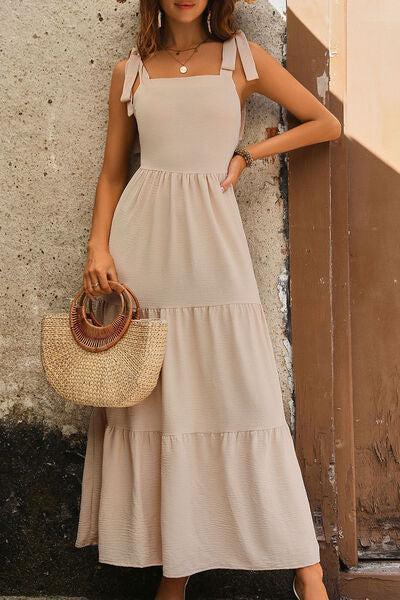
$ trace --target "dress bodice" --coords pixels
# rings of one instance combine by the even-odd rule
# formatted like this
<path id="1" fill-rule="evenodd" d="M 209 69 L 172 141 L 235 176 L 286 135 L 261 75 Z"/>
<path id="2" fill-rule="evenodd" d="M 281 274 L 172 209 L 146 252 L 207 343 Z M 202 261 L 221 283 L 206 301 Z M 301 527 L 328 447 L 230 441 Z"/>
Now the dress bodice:
<path id="1" fill-rule="evenodd" d="M 232 75 L 235 68 L 237 49 L 241 60 L 247 80 L 257 79 L 258 75 L 247 39 L 243 31 L 239 29 L 234 36 L 223 42 L 222 60 L 219 74 L 155 78 L 150 78 L 136 47 L 133 48 L 125 67 L 125 76 L 121 101 L 126 102 L 128 115 L 134 114 L 137 122 L 138 130 L 134 151 L 141 153 L 141 167 L 151 169 L 180 172 L 225 172 L 235 147 L 243 135 L 245 120 L 245 106 L 241 109 L 241 103 Z M 138 74 L 141 82 L 134 93 L 131 90 Z"/>

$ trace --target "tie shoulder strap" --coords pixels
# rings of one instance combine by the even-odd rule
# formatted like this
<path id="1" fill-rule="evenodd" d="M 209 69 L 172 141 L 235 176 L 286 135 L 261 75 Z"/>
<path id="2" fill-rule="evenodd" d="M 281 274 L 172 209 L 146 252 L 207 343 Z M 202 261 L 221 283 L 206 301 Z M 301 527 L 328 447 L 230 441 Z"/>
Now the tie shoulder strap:
<path id="1" fill-rule="evenodd" d="M 142 63 L 141 58 L 138 51 L 136 47 L 133 47 L 130 53 L 130 55 L 125 65 L 125 75 L 122 93 L 120 98 L 121 102 L 127 102 L 127 111 L 129 117 L 133 114 L 133 99 L 132 88 L 137 76 L 138 72 L 141 80 L 142 72 Z"/>
<path id="2" fill-rule="evenodd" d="M 235 70 L 236 56 L 236 50 L 238 51 L 242 64 L 245 75 L 247 80 L 251 80 L 258 79 L 259 77 L 251 50 L 246 36 L 242 29 L 238 29 L 234 36 L 223 43 L 223 58 L 221 66 L 221 75 L 232 76 L 232 72 Z"/>

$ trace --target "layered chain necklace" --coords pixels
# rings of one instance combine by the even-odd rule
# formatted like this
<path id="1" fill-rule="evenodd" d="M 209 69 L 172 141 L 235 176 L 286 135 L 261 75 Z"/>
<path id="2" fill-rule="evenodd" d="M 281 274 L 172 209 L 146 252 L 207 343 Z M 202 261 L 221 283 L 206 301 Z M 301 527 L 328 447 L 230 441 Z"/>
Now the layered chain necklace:
<path id="1" fill-rule="evenodd" d="M 181 65 L 179 69 L 179 71 L 183 74 L 187 73 L 188 69 L 187 64 L 194 54 L 198 51 L 198 47 L 202 44 L 206 42 L 209 38 L 207 37 L 199 42 L 197 45 L 192 48 L 183 49 L 179 50 L 171 50 L 167 48 L 163 48 L 172 56 L 172 58 L 176 61 Z M 187 62 L 182 62 L 175 56 L 179 56 L 182 52 L 188 51 L 189 50 L 193 50 L 192 54 L 189 57 L 186 61 Z"/>

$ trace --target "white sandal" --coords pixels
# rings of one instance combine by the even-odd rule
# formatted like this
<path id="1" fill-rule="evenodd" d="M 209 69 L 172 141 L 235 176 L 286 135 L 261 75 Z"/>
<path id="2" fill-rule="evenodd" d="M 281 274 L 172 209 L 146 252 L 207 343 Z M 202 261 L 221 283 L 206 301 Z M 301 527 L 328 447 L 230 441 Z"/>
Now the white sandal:
<path id="1" fill-rule="evenodd" d="M 190 576 L 189 576 L 186 581 L 185 583 L 184 590 L 184 600 L 186 600 L 186 589 L 188 582 L 190 578 Z"/>
<path id="2" fill-rule="evenodd" d="M 296 589 L 295 584 L 296 575 L 295 574 L 293 581 L 293 591 L 297 599 L 297 600 L 301 600 L 298 594 Z"/>

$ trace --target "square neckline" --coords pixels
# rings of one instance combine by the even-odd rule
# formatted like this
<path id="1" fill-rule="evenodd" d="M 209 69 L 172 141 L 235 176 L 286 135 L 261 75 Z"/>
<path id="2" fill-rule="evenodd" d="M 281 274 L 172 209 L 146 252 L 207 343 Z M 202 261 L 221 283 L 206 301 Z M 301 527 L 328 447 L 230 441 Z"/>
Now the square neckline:
<path id="1" fill-rule="evenodd" d="M 143 83 L 143 80 L 147 82 L 148 81 L 179 80 L 183 80 L 201 78 L 223 78 L 224 64 L 224 51 L 225 45 L 233 38 L 229 38 L 223 41 L 221 47 L 221 57 L 220 64 L 219 73 L 209 74 L 187 75 L 189 76 L 181 75 L 183 76 L 165 77 L 159 77 L 151 78 L 147 69 L 144 64 L 142 59 L 140 58 L 142 73 L 145 72 L 145 77 L 140 79 L 142 79 L 141 83 Z"/>
<path id="2" fill-rule="evenodd" d="M 140 84 L 131 98 L 132 106 L 135 106 L 137 99 L 140 95 L 140 91 L 144 89 L 148 82 L 168 81 L 172 80 L 173 81 L 184 80 L 182 81 L 192 80 L 190 81 L 209 79 L 223 82 L 230 81 L 240 112 L 244 113 L 246 102 L 242 106 L 242 102 L 237 87 L 233 78 L 233 69 L 226 67 L 227 61 L 227 54 L 229 51 L 229 44 L 235 44 L 234 49 L 235 50 L 234 57 L 236 63 L 236 45 L 235 36 L 234 36 L 222 42 L 221 58 L 220 65 L 220 70 L 218 74 L 202 74 L 185 76 L 161 77 L 150 78 L 149 74 L 144 64 L 142 59 L 139 54 L 139 76 Z"/>

